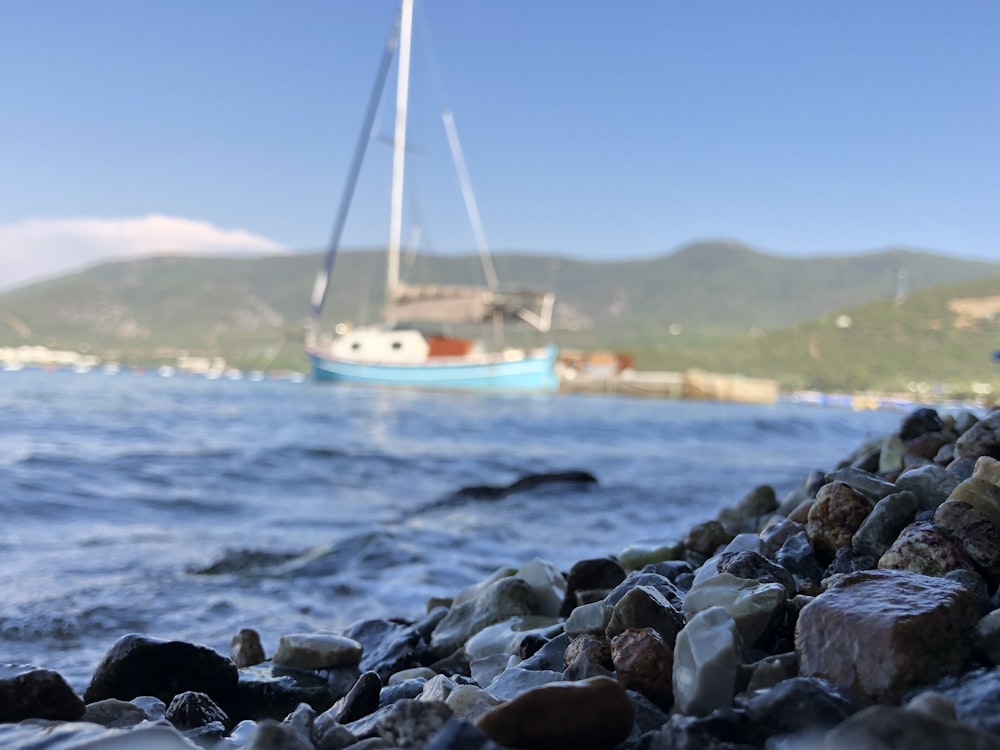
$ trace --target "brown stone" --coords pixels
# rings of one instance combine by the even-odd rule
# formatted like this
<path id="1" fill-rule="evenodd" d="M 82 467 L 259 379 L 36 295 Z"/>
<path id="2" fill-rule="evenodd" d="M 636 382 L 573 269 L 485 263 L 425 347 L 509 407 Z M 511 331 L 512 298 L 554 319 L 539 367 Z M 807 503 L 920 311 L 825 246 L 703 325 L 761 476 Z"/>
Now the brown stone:
<path id="1" fill-rule="evenodd" d="M 939 432 L 933 433 L 926 433 L 914 439 L 907 444 L 905 450 L 904 463 L 909 463 L 905 457 L 912 457 L 916 459 L 922 459 L 928 462 L 933 461 L 942 447 L 951 443 L 952 439 L 948 436 Z"/>
<path id="2" fill-rule="evenodd" d="M 881 569 L 902 570 L 929 576 L 944 576 L 955 570 L 973 570 L 974 566 L 962 549 L 950 539 L 944 531 L 933 523 L 925 522 L 914 522 L 905 527 L 890 547 L 879 559 L 877 567 Z"/>
<path id="3" fill-rule="evenodd" d="M 788 515 L 788 520 L 798 524 L 806 524 L 808 519 L 809 512 L 815 502 L 815 498 L 807 498 L 797 505 Z"/>
<path id="4" fill-rule="evenodd" d="M 581 654 L 587 657 L 590 662 L 602 666 L 610 671 L 614 669 L 612 659 L 612 655 L 610 643 L 605 638 L 592 635 L 586 634 L 572 638 L 564 653 L 564 663 L 567 667 L 576 661 Z"/>
<path id="5" fill-rule="evenodd" d="M 955 443 L 956 452 L 959 457 L 977 458 L 981 456 L 987 456 L 996 457 L 1000 456 L 1000 411 L 994 411 L 982 420 L 976 423 L 962 434 Z"/>
<path id="6" fill-rule="evenodd" d="M 266 657 L 259 634 L 255 629 L 245 628 L 238 631 L 232 638 L 230 650 L 230 657 L 238 668 L 242 668 L 256 665 L 266 660 Z"/>
<path id="7" fill-rule="evenodd" d="M 940 505 L 935 512 L 934 521 L 964 552 L 992 587 L 1000 583 L 1000 528 L 978 510 L 966 503 L 954 500 L 948 500 Z"/>
<path id="8" fill-rule="evenodd" d="M 629 735 L 634 717 L 634 708 L 624 688 L 613 678 L 600 676 L 577 682 L 557 682 L 529 690 L 508 702 L 486 712 L 474 724 L 500 745 L 531 750 L 611 750 Z"/>
<path id="9" fill-rule="evenodd" d="M 906 691 L 919 685 L 932 683 L 944 676 L 961 672 L 970 662 L 978 607 L 974 593 L 966 587 L 950 580 L 894 570 L 874 570 L 850 574 L 833 581 L 826 591 L 801 610 L 795 630 L 795 648 L 800 660 L 800 674 L 825 678 L 885 703 L 897 702 Z"/>
<path id="10" fill-rule="evenodd" d="M 808 539 L 818 557 L 828 562 L 833 559 L 838 549 L 849 545 L 854 534 L 874 508 L 875 501 L 846 483 L 838 481 L 825 485 L 818 491 L 815 502 L 808 513 L 807 530 Z"/>
<path id="11" fill-rule="evenodd" d="M 611 641 L 611 650 L 614 666 L 619 682 L 627 689 L 639 692 L 661 708 L 668 711 L 673 703 L 672 675 L 673 671 L 673 649 L 654 628 L 635 628 L 626 630 Z"/>
<path id="12" fill-rule="evenodd" d="M 734 534 L 726 530 L 718 520 L 710 520 L 694 526 L 688 533 L 683 542 L 684 547 L 707 557 L 714 555 L 718 548 L 729 543 L 734 538 Z"/>

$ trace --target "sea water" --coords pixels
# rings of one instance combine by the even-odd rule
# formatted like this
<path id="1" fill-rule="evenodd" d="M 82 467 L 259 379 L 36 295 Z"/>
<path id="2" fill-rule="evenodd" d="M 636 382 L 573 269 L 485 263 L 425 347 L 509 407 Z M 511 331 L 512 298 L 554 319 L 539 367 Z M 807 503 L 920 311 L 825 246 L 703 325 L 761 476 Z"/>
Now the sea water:
<path id="1" fill-rule="evenodd" d="M 227 654 L 231 635 L 244 626 L 257 629 L 269 654 L 283 633 L 339 629 L 366 617 L 419 617 L 430 597 L 450 596 L 496 570 L 541 557 L 565 570 L 579 559 L 617 553 L 631 543 L 668 543 L 760 484 L 771 484 L 780 497 L 801 483 L 812 470 L 830 470 L 864 441 L 896 430 L 902 415 L 780 403 L 769 407 L 587 395 L 505 396 L 377 390 L 281 380 L 260 381 L 24 370 L 0 373 L 0 663 L 31 663 L 57 670 L 81 692 L 104 653 L 120 636 L 132 632 L 203 643 Z M 590 472 L 598 483 L 555 483 L 511 493 L 461 493 L 462 487 L 508 485 L 524 475 L 574 470 Z"/>

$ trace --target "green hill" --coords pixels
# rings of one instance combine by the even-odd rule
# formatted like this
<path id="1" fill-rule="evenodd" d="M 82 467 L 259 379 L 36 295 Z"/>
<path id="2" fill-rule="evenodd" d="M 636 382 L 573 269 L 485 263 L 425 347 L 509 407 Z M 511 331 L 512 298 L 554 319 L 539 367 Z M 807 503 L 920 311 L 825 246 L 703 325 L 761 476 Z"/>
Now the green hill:
<path id="1" fill-rule="evenodd" d="M 990 326 L 980 319 L 972 330 L 950 328 L 943 310 L 949 294 L 973 297 L 999 283 L 1000 265 L 957 260 L 908 250 L 893 250 L 862 255 L 799 259 L 772 256 L 732 243 L 699 243 L 653 259 L 603 263 L 504 252 L 493 257 L 499 277 L 509 286 L 553 289 L 557 297 L 552 340 L 565 347 L 616 349 L 634 352 L 640 369 L 681 369 L 691 366 L 779 378 L 787 385 L 834 387 L 840 382 L 863 386 L 866 378 L 889 378 L 899 368 L 932 363 L 942 351 L 956 364 L 965 355 L 978 363 L 991 348 L 971 335 Z M 31 344 L 93 352 L 106 359 L 143 363 L 172 362 L 179 354 L 220 355 L 240 367 L 302 367 L 301 333 L 319 253 L 246 258 L 164 257 L 104 264 L 85 271 L 0 294 L 0 346 Z M 384 258 L 380 251 L 343 252 L 337 259 L 323 323 L 327 328 L 342 320 L 377 322 L 383 299 Z M 477 284 L 483 279 L 477 256 L 403 259 L 403 274 L 408 280 Z M 847 329 L 831 325 L 832 315 L 849 309 L 853 324 Z M 963 281 L 973 285 L 968 291 L 943 292 L 938 287 Z M 825 371 L 832 357 L 841 356 L 839 376 Z M 885 348 L 909 341 L 909 346 L 887 358 Z M 943 321 L 936 331 L 926 330 L 928 317 Z M 512 332 L 509 341 L 527 340 L 527 334 Z M 892 302 L 901 292 L 907 296 L 903 305 Z M 882 357 L 881 367 L 869 362 Z"/>

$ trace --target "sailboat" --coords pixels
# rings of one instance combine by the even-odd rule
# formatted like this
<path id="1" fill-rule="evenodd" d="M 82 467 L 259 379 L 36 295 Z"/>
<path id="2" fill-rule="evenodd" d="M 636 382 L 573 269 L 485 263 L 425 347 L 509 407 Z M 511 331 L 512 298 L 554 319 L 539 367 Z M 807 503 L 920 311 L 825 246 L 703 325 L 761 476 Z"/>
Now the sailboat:
<path id="1" fill-rule="evenodd" d="M 482 258 L 485 278 L 485 286 L 419 285 L 404 283 L 400 277 L 400 259 L 408 93 L 413 0 L 402 0 L 399 20 L 385 48 L 324 263 L 317 274 L 306 333 L 306 349 L 315 379 L 368 385 L 508 392 L 547 392 L 556 390 L 560 381 L 556 372 L 557 350 L 552 344 L 536 349 L 486 348 L 475 340 L 428 332 L 426 325 L 492 324 L 495 332 L 509 320 L 522 320 L 543 333 L 550 329 L 554 298 L 552 292 L 524 291 L 501 291 L 489 257 L 452 116 L 445 113 L 445 128 Z M 398 58 L 389 237 L 387 255 L 385 320 L 383 325 L 353 328 L 341 323 L 334 335 L 319 333 L 319 321 L 348 209 L 393 57 Z"/>

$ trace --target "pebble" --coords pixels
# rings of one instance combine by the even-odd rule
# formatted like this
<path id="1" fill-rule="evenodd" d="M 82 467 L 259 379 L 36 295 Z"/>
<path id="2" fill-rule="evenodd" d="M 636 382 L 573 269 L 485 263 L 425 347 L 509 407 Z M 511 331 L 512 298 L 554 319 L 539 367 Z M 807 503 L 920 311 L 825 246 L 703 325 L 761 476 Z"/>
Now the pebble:
<path id="1" fill-rule="evenodd" d="M 281 637 L 269 663 L 258 633 L 247 627 L 235 633 L 228 658 L 203 646 L 131 633 L 113 644 L 80 697 L 56 673 L 33 665 L 0 665 L 0 746 L 68 750 L 141 747 L 153 750 L 383 750 L 403 748 L 434 750 L 541 750 L 572 747 L 584 750 L 760 750 L 953 747 L 1000 750 L 1000 462 L 1000 411 L 979 420 L 968 412 L 942 418 L 934 409 L 920 408 L 903 417 L 897 432 L 866 442 L 832 472 L 814 472 L 779 502 L 772 487 L 761 484 L 678 540 L 628 548 L 619 555 L 580 560 L 565 574 L 541 557 L 497 572 L 450 598 L 435 598 L 419 621 L 361 620 L 340 633 L 293 633 Z"/>

